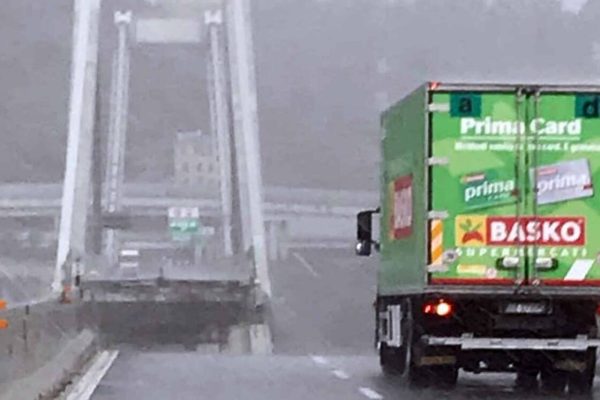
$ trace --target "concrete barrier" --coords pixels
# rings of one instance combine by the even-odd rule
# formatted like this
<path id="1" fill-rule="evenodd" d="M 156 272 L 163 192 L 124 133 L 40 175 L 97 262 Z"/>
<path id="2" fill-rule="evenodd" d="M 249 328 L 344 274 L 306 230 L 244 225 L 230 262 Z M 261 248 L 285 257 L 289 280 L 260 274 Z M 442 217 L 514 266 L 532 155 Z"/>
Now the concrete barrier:
<path id="1" fill-rule="evenodd" d="M 51 391 L 69 379 L 70 374 L 75 373 L 80 364 L 94 352 L 96 335 L 92 329 L 83 330 L 85 320 L 80 304 L 59 304 L 56 300 L 14 308 L 3 312 L 3 317 L 9 321 L 8 329 L 0 331 L 0 399 L 20 399 L 24 400 L 37 398 L 42 393 Z"/>

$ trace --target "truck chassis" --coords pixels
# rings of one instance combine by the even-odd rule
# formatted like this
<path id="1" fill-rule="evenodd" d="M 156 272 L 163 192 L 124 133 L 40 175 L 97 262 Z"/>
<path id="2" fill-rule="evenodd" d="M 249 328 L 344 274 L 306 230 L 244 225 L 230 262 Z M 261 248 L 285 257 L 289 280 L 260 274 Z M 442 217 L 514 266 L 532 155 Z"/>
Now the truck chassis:
<path id="1" fill-rule="evenodd" d="M 570 393 L 585 394 L 591 391 L 595 372 L 596 350 L 598 346 L 596 316 L 597 300 L 578 296 L 551 297 L 541 291 L 529 293 L 488 292 L 486 297 L 479 294 L 445 292 L 432 290 L 426 293 L 391 296 L 379 296 L 376 305 L 376 341 L 383 372 L 390 375 L 406 374 L 411 385 L 419 386 L 440 385 L 448 388 L 456 385 L 459 369 L 470 372 L 517 372 L 516 387 L 525 390 L 538 389 L 538 378 L 544 391 L 561 392 L 568 388 Z M 450 309 L 442 316 L 432 308 L 437 304 L 448 304 Z M 510 309 L 508 305 L 520 305 L 524 307 Z M 544 305 L 535 309 L 526 305 Z"/>

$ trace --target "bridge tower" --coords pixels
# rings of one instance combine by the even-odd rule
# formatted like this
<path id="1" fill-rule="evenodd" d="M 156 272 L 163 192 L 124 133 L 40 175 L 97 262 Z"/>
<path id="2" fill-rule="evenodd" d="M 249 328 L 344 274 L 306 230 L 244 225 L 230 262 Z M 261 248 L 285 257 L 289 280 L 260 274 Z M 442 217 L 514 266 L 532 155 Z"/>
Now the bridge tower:
<path id="1" fill-rule="evenodd" d="M 74 0 L 74 21 L 71 78 L 71 88 L 69 104 L 68 135 L 58 243 L 55 271 L 52 288 L 56 292 L 60 291 L 65 274 L 65 268 L 70 261 L 85 256 L 85 249 L 91 176 L 93 135 L 96 105 L 96 88 L 98 53 L 98 43 L 100 0 Z"/>
<path id="2" fill-rule="evenodd" d="M 204 7 L 217 6 L 220 11 L 205 16 L 208 34 L 213 129 L 217 137 L 217 151 L 220 162 L 220 178 L 221 206 L 225 252 L 228 256 L 234 252 L 231 234 L 235 227 L 234 215 L 240 215 L 241 250 L 247 254 L 262 288 L 268 296 L 271 292 L 268 270 L 264 219 L 255 69 L 249 0 L 196 0 Z M 90 191 L 94 116 L 95 109 L 98 54 L 98 30 L 101 0 L 75 0 L 75 20 L 68 142 L 55 277 L 53 287 L 58 290 L 63 274 L 62 270 L 69 259 L 84 259 Z M 124 169 L 125 145 L 129 90 L 129 26 L 132 21 L 131 13 L 115 13 L 115 23 L 119 29 L 118 44 L 114 61 L 111 89 L 111 112 L 105 188 L 106 214 L 118 214 L 121 204 Z M 107 233 L 106 247 L 110 262 L 115 262 L 116 232 L 112 230 Z"/>
<path id="3" fill-rule="evenodd" d="M 207 75 L 212 132 L 216 148 L 219 171 L 219 186 L 222 220 L 222 228 L 224 255 L 228 257 L 233 255 L 232 230 L 232 184 L 231 145 L 231 128 L 230 119 L 231 111 L 230 106 L 226 63 L 227 59 L 225 44 L 225 34 L 222 10 L 205 12 L 205 23 L 207 30 L 208 46 Z"/>
<path id="4" fill-rule="evenodd" d="M 248 228 L 244 230 L 244 245 L 249 251 L 256 275 L 264 292 L 270 297 L 271 293 L 271 287 L 268 266 L 263 208 L 263 190 L 260 153 L 258 113 L 256 86 L 256 78 L 250 7 L 249 0 L 228 0 L 225 5 L 226 14 L 230 80 L 233 111 L 235 144 L 234 148 L 237 167 L 238 189 L 240 202 L 239 207 L 242 218 L 242 226 Z"/>
<path id="5" fill-rule="evenodd" d="M 106 173 L 105 190 L 106 213 L 113 214 L 120 212 L 124 179 L 126 141 L 129 95 L 130 62 L 129 39 L 130 26 L 132 19 L 132 12 L 115 12 L 114 21 L 118 31 L 118 44 L 113 58 L 110 100 L 110 121 L 107 144 L 108 144 Z M 106 231 L 105 253 L 111 266 L 116 264 L 117 236 L 118 232 L 112 228 Z"/>

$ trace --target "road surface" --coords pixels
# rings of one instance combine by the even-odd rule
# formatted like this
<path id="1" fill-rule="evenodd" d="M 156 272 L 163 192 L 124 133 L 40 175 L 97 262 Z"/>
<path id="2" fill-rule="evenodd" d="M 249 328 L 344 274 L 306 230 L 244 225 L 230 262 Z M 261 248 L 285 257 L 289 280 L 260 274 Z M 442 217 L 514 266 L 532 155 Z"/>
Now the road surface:
<path id="1" fill-rule="evenodd" d="M 206 399 L 217 400 L 252 399 L 271 400 L 341 399 L 348 400 L 405 399 L 509 399 L 540 398 L 539 393 L 528 396 L 513 391 L 513 376 L 504 374 L 484 375 L 461 374 L 457 388 L 451 392 L 435 389 L 419 390 L 410 388 L 404 378 L 393 379 L 382 377 L 372 345 L 372 315 L 371 306 L 374 296 L 375 274 L 373 261 L 355 258 L 350 254 L 310 250 L 291 254 L 287 262 L 274 264 L 271 271 L 274 287 L 273 310 L 273 334 L 274 355 L 225 355 L 188 352 L 178 349 L 153 349 L 148 351 L 121 349 L 118 357 L 95 391 L 93 400 L 106 400 L 136 398 L 147 400 L 158 399 Z M 594 398 L 600 398 L 600 389 Z"/>

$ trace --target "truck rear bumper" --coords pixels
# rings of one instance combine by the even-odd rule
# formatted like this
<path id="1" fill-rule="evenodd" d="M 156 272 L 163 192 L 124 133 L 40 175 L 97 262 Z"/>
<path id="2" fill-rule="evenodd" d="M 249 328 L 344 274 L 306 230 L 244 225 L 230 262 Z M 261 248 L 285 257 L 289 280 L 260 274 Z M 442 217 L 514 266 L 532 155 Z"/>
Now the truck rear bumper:
<path id="1" fill-rule="evenodd" d="M 474 295 L 486 297 L 495 297 L 499 295 L 516 296 L 514 295 L 536 297 L 542 296 L 546 297 L 550 296 L 559 298 L 586 299 L 594 299 L 600 302 L 600 282 L 595 286 L 591 285 L 587 286 L 583 283 L 589 283 L 585 281 L 580 283 L 574 283 L 570 286 L 523 286 L 507 285 L 503 286 L 481 285 L 465 285 L 431 284 L 427 286 L 422 290 L 407 294 L 443 294 L 461 297 L 465 297 Z"/>
<path id="2" fill-rule="evenodd" d="M 600 347 L 600 339 L 591 339 L 584 335 L 581 335 L 573 339 L 557 338 L 534 339 L 526 338 L 506 338 L 484 337 L 474 337 L 468 334 L 465 334 L 459 337 L 447 337 L 423 336 L 421 339 L 424 344 L 430 346 L 457 346 L 464 350 L 543 350 L 566 351 L 585 351 L 590 348 L 596 347 Z"/>

